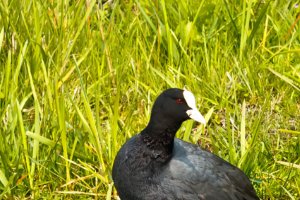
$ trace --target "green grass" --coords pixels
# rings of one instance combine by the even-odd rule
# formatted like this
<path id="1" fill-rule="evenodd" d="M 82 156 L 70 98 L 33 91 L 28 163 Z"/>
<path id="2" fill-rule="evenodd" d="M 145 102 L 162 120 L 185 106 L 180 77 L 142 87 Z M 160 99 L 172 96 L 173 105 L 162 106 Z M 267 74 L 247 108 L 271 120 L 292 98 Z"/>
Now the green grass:
<path id="1" fill-rule="evenodd" d="M 191 121 L 186 121 L 177 136 L 208 149 L 242 169 L 250 178 L 261 199 L 300 199 L 300 51 L 299 10 L 292 1 L 259 1 L 249 0 L 234 4 L 228 0 L 202 1 L 195 0 L 183 1 L 133 0 L 104 2 L 92 0 L 25 1 L 3 0 L 0 4 L 0 192 L 0 199 L 49 198 L 58 199 L 115 199 L 116 195 L 111 178 L 111 169 L 115 155 L 124 142 L 143 128 L 149 119 L 152 103 L 161 91 L 170 87 L 187 87 L 195 94 L 200 111 L 205 114 L 208 121 L 207 127 L 197 126 Z"/>

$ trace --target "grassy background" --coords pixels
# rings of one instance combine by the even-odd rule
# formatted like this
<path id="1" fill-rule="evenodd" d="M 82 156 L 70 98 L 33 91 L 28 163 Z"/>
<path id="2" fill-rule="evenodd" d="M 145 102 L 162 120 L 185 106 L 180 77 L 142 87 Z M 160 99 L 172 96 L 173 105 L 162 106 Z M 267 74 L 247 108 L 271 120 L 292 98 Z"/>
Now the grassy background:
<path id="1" fill-rule="evenodd" d="M 35 0 L 1 0 L 0 5 L 0 190 L 0 199 L 49 198 L 116 199 L 111 177 L 111 169 L 116 152 L 125 141 L 144 127 L 149 119 L 152 103 L 161 91 L 170 87 L 187 87 L 195 94 L 199 108 L 209 121 L 206 127 L 198 126 L 191 121 L 185 122 L 177 136 L 206 148 L 244 170 L 253 183 L 261 199 L 300 199 L 300 52 L 299 9 L 295 1 L 263 1 L 257 0 L 237 1 L 221 0 L 207 1 L 189 0 L 185 1 L 165 0 L 131 0 L 102 2 L 93 0 Z"/>

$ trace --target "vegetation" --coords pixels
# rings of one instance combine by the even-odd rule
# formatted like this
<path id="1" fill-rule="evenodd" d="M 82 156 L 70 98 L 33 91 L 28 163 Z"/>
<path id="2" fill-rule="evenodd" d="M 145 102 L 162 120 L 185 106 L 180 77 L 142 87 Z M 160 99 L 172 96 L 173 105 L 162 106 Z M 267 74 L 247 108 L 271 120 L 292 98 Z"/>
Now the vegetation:
<path id="1" fill-rule="evenodd" d="M 111 172 L 114 157 L 123 143 L 147 124 L 155 97 L 163 90 L 170 87 L 187 87 L 195 94 L 200 111 L 207 117 L 208 124 L 204 127 L 191 121 L 186 121 L 177 136 L 211 151 L 239 167 L 250 177 L 261 199 L 300 199 L 300 40 L 298 3 L 291 1 L 275 1 L 249 0 L 241 1 L 219 0 L 209 1 L 189 0 L 185 1 L 165 0 L 117 0 L 104 2 L 93 0 L 35 0 L 1 0 L 0 5 L 0 190 L 0 199 L 79 199 L 116 199 L 117 195 L 113 187 Z"/>

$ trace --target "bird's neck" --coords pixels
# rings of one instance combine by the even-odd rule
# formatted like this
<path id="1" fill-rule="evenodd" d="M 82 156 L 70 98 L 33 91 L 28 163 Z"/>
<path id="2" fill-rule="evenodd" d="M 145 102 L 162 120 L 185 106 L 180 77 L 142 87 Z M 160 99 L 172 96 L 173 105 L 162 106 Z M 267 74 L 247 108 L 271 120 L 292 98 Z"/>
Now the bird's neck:
<path id="1" fill-rule="evenodd" d="M 169 154 L 171 154 L 173 149 L 174 139 L 176 133 L 180 127 L 182 123 L 173 123 L 169 121 L 167 122 L 162 121 L 154 120 L 151 119 L 149 123 L 145 129 L 141 132 L 142 139 L 145 144 L 146 144 L 148 148 L 159 154 L 162 154 L 166 156 Z"/>

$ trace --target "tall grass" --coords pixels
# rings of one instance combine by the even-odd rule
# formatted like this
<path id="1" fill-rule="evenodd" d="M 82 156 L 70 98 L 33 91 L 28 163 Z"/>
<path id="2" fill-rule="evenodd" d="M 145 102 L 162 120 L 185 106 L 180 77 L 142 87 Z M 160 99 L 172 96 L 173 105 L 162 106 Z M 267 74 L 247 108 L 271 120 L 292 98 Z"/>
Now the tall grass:
<path id="1" fill-rule="evenodd" d="M 84 0 L 32 1 L 2 0 L 0 4 L 0 188 L 0 198 L 56 198 L 77 198 L 114 199 L 118 196 L 113 188 L 111 169 L 115 155 L 124 142 L 143 128 L 149 119 L 152 104 L 156 96 L 164 89 L 170 87 L 186 87 L 195 93 L 199 107 L 209 121 L 206 127 L 196 125 L 191 121 L 186 122 L 177 136 L 211 151 L 239 167 L 250 177 L 261 199 L 300 199 L 300 188 L 300 119 L 300 64 L 299 9 L 293 1 L 259 1 L 249 0 L 238 3 L 227 0 L 203 1 L 151 1 L 147 0 L 107 1 Z"/>

